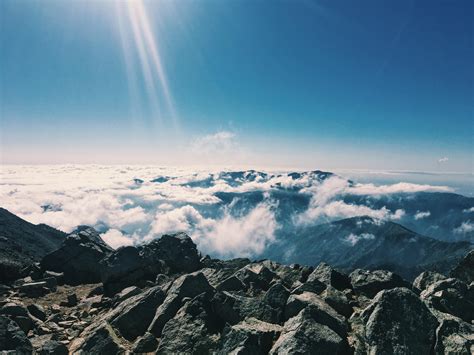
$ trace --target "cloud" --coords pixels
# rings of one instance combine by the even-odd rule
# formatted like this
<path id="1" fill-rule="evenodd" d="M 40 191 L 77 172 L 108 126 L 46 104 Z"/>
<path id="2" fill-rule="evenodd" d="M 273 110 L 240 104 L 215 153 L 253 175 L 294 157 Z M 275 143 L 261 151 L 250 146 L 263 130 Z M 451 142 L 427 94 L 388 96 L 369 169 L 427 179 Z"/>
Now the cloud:
<path id="1" fill-rule="evenodd" d="M 426 211 L 424 212 L 417 212 L 414 217 L 416 221 L 417 220 L 422 219 L 430 216 L 431 215 L 430 211 Z"/>
<path id="2" fill-rule="evenodd" d="M 220 153 L 232 151 L 237 147 L 236 134 L 232 132 L 228 131 L 221 131 L 213 134 L 206 135 L 198 138 L 192 143 L 192 148 L 195 152 L 207 154 L 216 153 L 222 154 Z"/>
<path id="3" fill-rule="evenodd" d="M 123 246 L 129 246 L 134 244 L 134 243 L 133 239 L 129 236 L 125 236 L 122 232 L 116 229 L 110 229 L 105 233 L 101 234 L 101 238 L 109 245 L 113 248 L 116 249 Z"/>
<path id="4" fill-rule="evenodd" d="M 422 184 L 417 184 L 402 182 L 390 185 L 380 185 L 378 186 L 370 183 L 368 184 L 357 184 L 353 187 L 349 187 L 346 192 L 350 194 L 359 195 L 383 195 L 405 193 L 430 192 L 451 192 L 454 190 L 447 186 L 438 186 Z"/>
<path id="5" fill-rule="evenodd" d="M 443 157 L 439 159 L 438 158 L 438 163 L 445 163 L 449 161 L 449 158 L 447 157 Z"/>
<path id="6" fill-rule="evenodd" d="M 468 209 L 464 209 L 463 212 L 465 213 L 469 213 L 474 212 L 474 207 L 472 207 Z"/>
<path id="7" fill-rule="evenodd" d="M 363 233 L 359 235 L 357 235 L 352 233 L 344 239 L 346 241 L 353 246 L 357 244 L 359 241 L 364 240 L 371 240 L 375 239 L 375 235 L 374 235 L 370 233 Z"/>
<path id="8" fill-rule="evenodd" d="M 463 234 L 470 233 L 474 231 L 474 223 L 471 222 L 471 221 L 468 221 L 464 222 L 458 227 L 454 229 L 454 233 L 459 234 Z"/>

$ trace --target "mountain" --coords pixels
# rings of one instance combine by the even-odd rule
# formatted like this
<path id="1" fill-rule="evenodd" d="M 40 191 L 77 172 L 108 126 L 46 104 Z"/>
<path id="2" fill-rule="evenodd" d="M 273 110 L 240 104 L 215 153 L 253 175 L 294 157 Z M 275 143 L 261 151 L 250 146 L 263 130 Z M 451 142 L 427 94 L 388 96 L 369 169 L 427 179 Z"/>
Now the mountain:
<path id="1" fill-rule="evenodd" d="M 3 208 L 0 208 L 0 281 L 5 277 L 4 273 L 12 272 L 20 267 L 25 266 L 33 262 L 40 261 L 42 257 L 56 249 L 60 246 L 65 237 L 65 233 L 43 224 L 35 225 L 28 222 L 20 218 Z M 17 266 L 11 269 L 7 266 L 13 264 Z"/>
<path id="2" fill-rule="evenodd" d="M 367 217 L 356 217 L 296 230 L 293 235 L 283 235 L 278 238 L 276 243 L 268 248 L 263 256 L 271 259 L 288 263 L 297 263 L 305 265 L 315 265 L 323 261 L 347 271 L 351 271 L 357 268 L 372 269 L 387 269 L 398 273 L 408 279 L 412 279 L 422 271 L 427 270 L 434 270 L 446 272 L 474 246 L 469 242 L 444 242 L 418 234 L 394 222 L 380 220 Z"/>

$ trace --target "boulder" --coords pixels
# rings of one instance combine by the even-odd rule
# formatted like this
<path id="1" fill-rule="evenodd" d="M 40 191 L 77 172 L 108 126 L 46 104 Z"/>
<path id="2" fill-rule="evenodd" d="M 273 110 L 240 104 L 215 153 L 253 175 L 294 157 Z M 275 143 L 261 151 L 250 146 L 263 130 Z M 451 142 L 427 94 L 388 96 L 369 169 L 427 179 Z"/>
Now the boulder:
<path id="1" fill-rule="evenodd" d="M 173 318 L 177 311 L 182 307 L 184 297 L 189 298 L 194 297 L 202 293 L 209 293 L 213 294 L 215 290 L 208 282 L 205 276 L 200 272 L 196 272 L 190 274 L 184 275 L 175 280 L 168 291 L 165 299 L 161 305 L 158 308 L 148 330 L 151 333 L 157 337 L 160 337 L 164 326 L 169 320 Z"/>
<path id="2" fill-rule="evenodd" d="M 321 354 L 325 355 L 340 354 L 350 354 L 349 347 L 345 338 L 339 335 L 327 326 L 316 322 L 313 316 L 308 309 L 303 309 L 295 316 L 287 320 L 284 325 L 280 336 L 274 344 L 269 353 L 272 354 Z"/>
<path id="3" fill-rule="evenodd" d="M 293 293 L 288 299 L 285 309 L 285 321 L 299 314 L 302 309 L 307 309 L 307 315 L 312 317 L 319 323 L 328 327 L 342 337 L 345 337 L 347 333 L 347 325 L 344 317 L 337 313 L 334 309 L 324 302 L 322 298 L 315 294 L 310 292 L 305 292 L 298 295 Z"/>
<path id="4" fill-rule="evenodd" d="M 0 315 L 0 351 L 14 351 L 13 353 L 20 353 L 28 354 L 32 353 L 33 349 L 32 345 L 30 341 L 16 323 L 5 316 Z"/>
<path id="5" fill-rule="evenodd" d="M 467 284 L 474 282 L 474 250 L 471 250 L 450 273 L 450 276 L 457 278 L 461 280 Z"/>
<path id="6" fill-rule="evenodd" d="M 232 304 L 233 311 L 238 315 L 239 320 L 242 320 L 246 318 L 252 317 L 268 323 L 278 323 L 282 321 L 282 309 L 274 308 L 267 303 L 263 295 L 253 296 L 244 296 L 237 294 L 232 294 L 228 292 L 224 292 L 229 304 Z"/>
<path id="7" fill-rule="evenodd" d="M 28 311 L 26 307 L 22 304 L 12 302 L 8 302 L 0 308 L 0 314 L 15 317 L 19 316 L 28 317 Z"/>
<path id="8" fill-rule="evenodd" d="M 425 290 L 428 287 L 432 284 L 438 281 L 446 279 L 447 277 L 439 273 L 432 271 L 425 271 L 420 274 L 413 282 L 413 287 L 421 291 Z"/>
<path id="9" fill-rule="evenodd" d="M 67 355 L 68 351 L 67 347 L 62 343 L 57 340 L 53 340 L 51 335 L 43 335 L 32 339 L 32 343 L 35 350 L 35 354 L 42 355 Z"/>
<path id="10" fill-rule="evenodd" d="M 254 318 L 249 318 L 235 325 L 226 327 L 221 338 L 221 343 L 220 350 L 216 353 L 221 354 L 267 354 L 271 348 L 274 342 L 278 337 L 282 330 L 282 326 L 264 322 Z"/>
<path id="11" fill-rule="evenodd" d="M 271 307 L 283 310 L 287 302 L 289 295 L 290 297 L 290 292 L 286 288 L 281 282 L 277 282 L 269 288 L 264 297 L 264 301 L 270 305 Z"/>
<path id="12" fill-rule="evenodd" d="M 124 289 L 120 292 L 116 294 L 113 300 L 114 304 L 117 305 L 129 298 L 137 295 L 143 292 L 142 291 L 141 289 L 135 286 L 131 286 Z"/>
<path id="13" fill-rule="evenodd" d="M 27 309 L 31 315 L 42 321 L 45 321 L 46 319 L 46 313 L 43 307 L 37 304 L 32 304 L 27 306 Z"/>
<path id="14" fill-rule="evenodd" d="M 77 338 L 71 343 L 69 350 L 71 354 L 94 354 L 99 355 L 108 354 L 112 355 L 125 353 L 125 348 L 121 345 L 117 335 L 110 325 L 105 322 L 103 322 L 91 331 L 86 333 L 83 337 Z"/>
<path id="15" fill-rule="evenodd" d="M 308 276 L 307 282 L 311 282 L 317 280 L 327 285 L 329 285 L 340 291 L 351 288 L 351 284 L 350 280 L 348 276 L 344 274 L 339 272 L 331 267 L 327 264 L 323 262 L 319 264 L 317 268 Z"/>
<path id="16" fill-rule="evenodd" d="M 468 323 L 463 321 L 459 318 L 445 315 L 441 316 L 437 315 L 440 323 L 436 331 L 436 343 L 434 349 L 434 353 L 438 355 L 449 354 L 470 355 L 474 353 L 474 325 Z"/>
<path id="17" fill-rule="evenodd" d="M 51 290 L 48 286 L 48 283 L 45 281 L 38 281 L 40 282 L 35 282 L 25 283 L 18 287 L 20 294 L 24 295 L 27 297 L 34 298 L 38 298 L 43 296 L 51 292 Z"/>
<path id="18" fill-rule="evenodd" d="M 395 289 L 386 290 L 379 292 L 372 302 L 362 313 L 360 317 L 364 325 L 361 332 L 361 336 L 362 342 L 357 345 L 356 352 L 375 354 L 430 354 L 432 348 L 435 340 L 435 333 L 438 323 L 436 319 L 432 314 L 424 303 L 410 290 L 406 288 L 393 288 Z"/>
<path id="19" fill-rule="evenodd" d="M 158 307 L 163 301 L 165 299 L 165 295 L 160 286 L 156 286 L 135 296 L 129 298 L 121 303 L 106 316 L 106 318 L 113 327 L 115 327 L 124 338 L 130 341 L 134 340 L 145 333 L 153 318 Z"/>
<path id="20" fill-rule="evenodd" d="M 42 259 L 41 263 L 42 271 L 50 270 L 56 272 L 62 272 L 64 275 L 64 282 L 68 284 L 75 285 L 90 283 L 96 283 L 101 280 L 98 266 L 98 262 L 113 251 L 100 237 L 97 231 L 90 227 L 82 226 L 67 236 L 62 245 L 59 249 L 47 255 Z"/>
<path id="21" fill-rule="evenodd" d="M 351 284 L 355 292 L 366 296 L 372 299 L 379 291 L 400 287 L 405 287 L 410 288 L 411 286 L 398 275 L 386 270 L 379 270 L 369 271 L 360 269 L 356 269 L 349 275 Z"/>
<path id="22" fill-rule="evenodd" d="M 349 318 L 353 312 L 353 309 L 350 301 L 345 293 L 336 289 L 329 285 L 319 296 L 330 306 L 340 314 L 347 318 Z"/>
<path id="23" fill-rule="evenodd" d="M 434 283 L 421 293 L 420 297 L 428 303 L 432 307 L 442 312 L 449 313 L 462 319 L 470 323 L 474 318 L 474 290 L 469 288 L 466 284 L 459 280 L 453 278 L 449 278 Z"/>
<path id="24" fill-rule="evenodd" d="M 158 342 L 157 340 L 152 334 L 147 332 L 142 336 L 138 338 L 137 339 L 134 344 L 132 349 L 133 353 L 146 353 L 155 352 L 158 346 Z"/>

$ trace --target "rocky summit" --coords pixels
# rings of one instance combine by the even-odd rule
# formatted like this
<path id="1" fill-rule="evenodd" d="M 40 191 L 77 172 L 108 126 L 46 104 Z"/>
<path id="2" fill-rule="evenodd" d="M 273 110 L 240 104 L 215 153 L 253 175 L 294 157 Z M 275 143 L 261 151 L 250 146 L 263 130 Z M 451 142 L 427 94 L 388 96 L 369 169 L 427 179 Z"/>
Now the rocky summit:
<path id="1" fill-rule="evenodd" d="M 220 260 L 201 256 L 191 238 L 184 234 L 165 235 L 145 245 L 111 249 L 93 228 L 80 227 L 64 239 L 62 245 L 25 270 L 21 278 L 5 281 L 0 287 L 0 354 L 122 354 L 127 353 L 194 354 L 472 354 L 474 350 L 474 285 L 472 275 L 472 252 L 447 275 L 429 271 L 421 273 L 412 284 L 391 271 L 358 269 L 347 275 L 323 263 L 317 266 L 285 265 L 268 260 L 254 261 L 247 259 Z"/>

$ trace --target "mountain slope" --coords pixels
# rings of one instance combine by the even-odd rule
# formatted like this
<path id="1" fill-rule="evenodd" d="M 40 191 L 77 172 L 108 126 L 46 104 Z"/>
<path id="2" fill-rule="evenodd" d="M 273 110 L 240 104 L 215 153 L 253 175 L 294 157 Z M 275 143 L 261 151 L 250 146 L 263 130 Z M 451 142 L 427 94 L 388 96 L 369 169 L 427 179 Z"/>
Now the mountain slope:
<path id="1" fill-rule="evenodd" d="M 280 236 L 279 242 L 269 247 L 264 256 L 280 261 L 314 265 L 323 261 L 342 269 L 349 270 L 360 268 L 372 269 L 383 268 L 395 271 L 405 277 L 411 279 L 424 270 L 432 270 L 447 271 L 474 246 L 468 242 L 460 242 L 448 243 L 420 235 L 396 223 L 378 220 L 367 217 L 357 217 L 297 230 L 293 236 Z"/>

